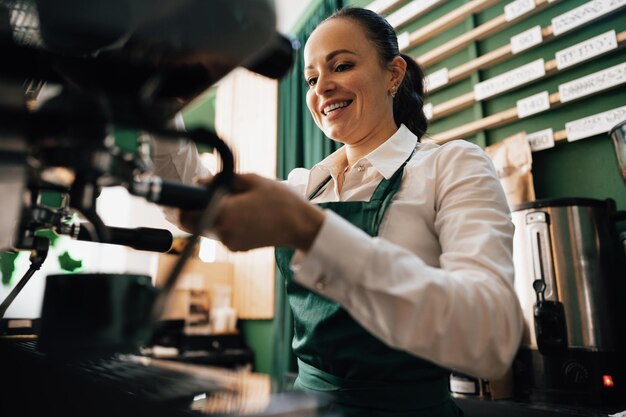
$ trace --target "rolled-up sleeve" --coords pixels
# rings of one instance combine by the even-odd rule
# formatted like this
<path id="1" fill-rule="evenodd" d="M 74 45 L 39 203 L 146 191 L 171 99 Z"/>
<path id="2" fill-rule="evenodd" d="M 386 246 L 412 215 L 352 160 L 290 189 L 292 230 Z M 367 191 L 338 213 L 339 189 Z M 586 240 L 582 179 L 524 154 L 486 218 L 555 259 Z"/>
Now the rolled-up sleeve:
<path id="1" fill-rule="evenodd" d="M 166 180 L 175 181 L 187 184 L 192 184 L 196 179 L 210 177 L 211 173 L 202 163 L 195 144 L 189 140 L 183 139 L 167 139 L 156 136 L 151 136 L 153 151 L 153 168 L 152 173 Z M 179 217 L 177 209 L 164 207 L 162 210 L 166 219 L 173 224 L 179 226 Z M 181 115 L 177 114 L 170 124 L 177 130 L 184 131 L 184 123 Z"/>

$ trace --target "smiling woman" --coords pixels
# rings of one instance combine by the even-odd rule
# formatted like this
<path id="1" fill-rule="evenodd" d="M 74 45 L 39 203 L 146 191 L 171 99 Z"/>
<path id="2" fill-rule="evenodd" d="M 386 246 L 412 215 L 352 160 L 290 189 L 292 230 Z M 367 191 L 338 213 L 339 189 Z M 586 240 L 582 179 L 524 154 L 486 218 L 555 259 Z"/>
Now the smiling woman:
<path id="1" fill-rule="evenodd" d="M 399 88 L 403 83 L 407 69 L 407 58 L 400 55 L 398 50 L 389 39 L 395 39 L 395 34 L 388 26 L 376 27 L 382 31 L 375 31 L 373 26 L 359 24 L 359 20 L 372 19 L 371 15 L 353 8 L 340 10 L 316 30 L 309 39 L 305 47 L 305 79 L 308 86 L 307 105 L 317 125 L 329 138 L 350 145 L 347 154 L 349 166 L 376 148 L 394 133 L 403 121 L 395 114 L 398 109 L 411 109 L 407 124 L 412 125 L 422 116 L 422 127 L 413 132 L 419 137 L 425 132 L 426 123 L 422 109 L 422 100 L 411 104 L 409 100 L 402 100 L 407 94 L 395 98 Z M 417 90 L 411 96 L 423 96 L 422 72 L 410 58 L 409 72 L 415 72 L 406 78 L 419 81 L 417 86 L 413 86 L 407 81 L 404 88 Z M 401 105 L 394 106 L 394 102 L 406 101 Z"/>
<path id="2" fill-rule="evenodd" d="M 448 393 L 449 369 L 485 378 L 499 377 L 507 371 L 519 344 L 523 319 L 513 287 L 512 246 L 513 227 L 504 194 L 489 158 L 476 146 L 461 140 L 441 145 L 419 142 L 427 129 L 423 110 L 423 74 L 413 60 L 399 53 L 395 32 L 386 20 L 369 10 L 350 8 L 340 10 L 315 28 L 306 44 L 304 78 L 308 86 L 307 105 L 316 124 L 329 138 L 345 145 L 309 170 L 297 167 L 284 184 L 254 175 L 237 175 L 235 193 L 224 197 L 213 231 L 233 251 L 276 245 L 276 256 L 294 318 L 293 350 L 299 361 L 296 388 L 334 393 L 336 406 L 344 415 L 449 417 L 462 415 Z M 181 221 L 191 223 L 198 214 L 185 211 Z"/>

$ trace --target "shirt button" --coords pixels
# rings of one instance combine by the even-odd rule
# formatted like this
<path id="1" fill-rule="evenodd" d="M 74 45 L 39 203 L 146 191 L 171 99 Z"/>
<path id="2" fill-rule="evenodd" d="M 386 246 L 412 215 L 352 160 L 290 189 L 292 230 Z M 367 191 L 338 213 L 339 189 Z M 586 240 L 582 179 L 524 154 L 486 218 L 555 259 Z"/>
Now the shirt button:
<path id="1" fill-rule="evenodd" d="M 365 169 L 365 167 L 361 165 L 358 165 L 357 167 L 357 171 L 359 172 L 363 172 Z"/>

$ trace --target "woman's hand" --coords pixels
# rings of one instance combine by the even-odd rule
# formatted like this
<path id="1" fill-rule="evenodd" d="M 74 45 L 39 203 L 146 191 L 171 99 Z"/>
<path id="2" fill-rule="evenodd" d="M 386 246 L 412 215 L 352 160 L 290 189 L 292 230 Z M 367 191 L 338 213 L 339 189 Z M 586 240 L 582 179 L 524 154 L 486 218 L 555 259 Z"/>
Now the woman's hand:
<path id="1" fill-rule="evenodd" d="M 253 174 L 245 174 L 235 176 L 234 193 L 225 196 L 220 204 L 219 214 L 212 230 L 229 249 L 235 251 L 244 251 L 260 247 L 273 246 L 291 247 L 305 251 L 310 248 L 324 220 L 324 212 L 308 202 L 285 185 L 273 180 Z M 191 230 L 200 213 L 183 211 L 181 215 L 181 223 L 186 230 Z"/>

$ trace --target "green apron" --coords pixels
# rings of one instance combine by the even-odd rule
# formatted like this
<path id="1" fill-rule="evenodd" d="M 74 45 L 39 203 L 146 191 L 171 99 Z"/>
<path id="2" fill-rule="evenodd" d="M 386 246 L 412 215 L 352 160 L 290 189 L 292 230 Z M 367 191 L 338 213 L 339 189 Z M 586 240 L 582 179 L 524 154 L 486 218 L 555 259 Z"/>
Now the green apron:
<path id="1" fill-rule="evenodd" d="M 294 318 L 294 329 L 293 350 L 298 359 L 299 373 L 294 388 L 324 392 L 333 396 L 333 407 L 345 416 L 418 417 L 455 417 L 463 415 L 451 399 L 448 388 L 449 371 L 408 353 L 390 347 L 372 335 L 359 324 L 338 304 L 301 286 L 294 281 L 290 265 L 294 250 L 289 248 L 276 248 L 277 265 L 285 280 L 287 294 Z M 376 189 L 370 201 L 340 202 L 323 203 L 318 205 L 333 211 L 372 236 L 376 236 L 383 217 L 401 183 L 404 168 L 413 153 L 389 179 L 383 179 Z M 329 177 L 308 197 L 310 201 L 330 181 Z"/>

